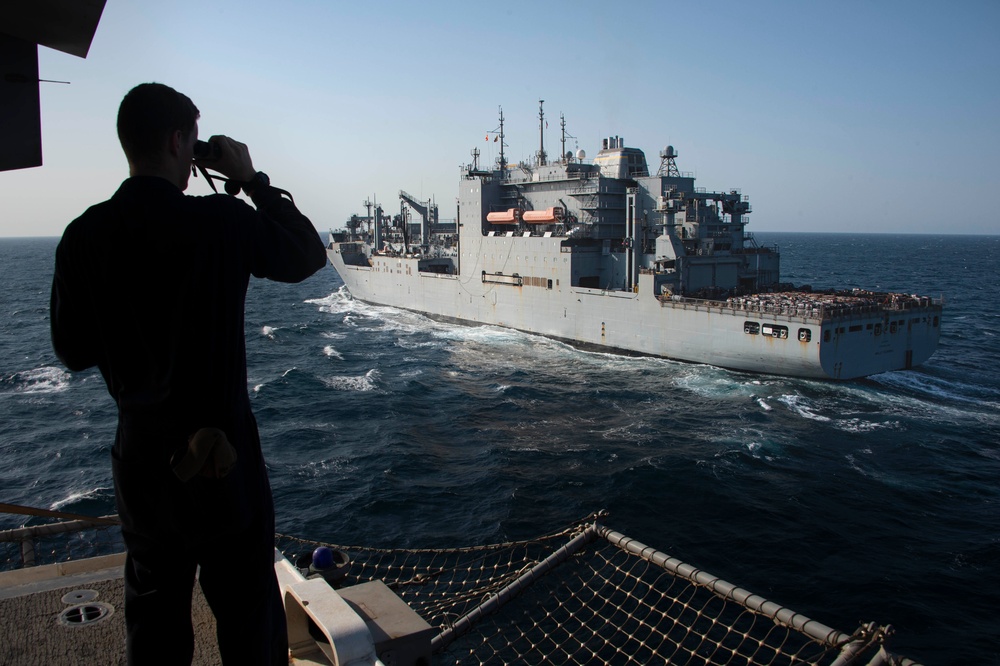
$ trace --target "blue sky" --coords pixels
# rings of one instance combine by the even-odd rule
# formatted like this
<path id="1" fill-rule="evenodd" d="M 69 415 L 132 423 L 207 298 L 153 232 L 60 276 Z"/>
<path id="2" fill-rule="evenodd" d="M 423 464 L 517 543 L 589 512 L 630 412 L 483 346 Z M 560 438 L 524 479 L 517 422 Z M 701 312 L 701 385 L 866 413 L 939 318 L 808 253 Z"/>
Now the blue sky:
<path id="1" fill-rule="evenodd" d="M 621 135 L 629 146 L 643 149 L 654 170 L 663 146 L 676 146 L 679 166 L 710 190 L 740 188 L 753 204 L 750 231 L 1000 233 L 1000 215 L 989 203 L 1000 186 L 1000 2 L 588 2 L 371 2 L 230 0 L 151 2 L 108 1 L 87 60 L 40 48 L 40 78 L 72 81 L 71 85 L 41 84 L 44 167 L 0 174 L 0 236 L 55 236 L 88 206 L 111 196 L 128 171 L 114 131 L 118 103 L 133 84 L 162 81 L 189 95 L 201 109 L 200 135 L 227 134 L 248 144 L 256 167 L 270 174 L 273 183 L 288 190 L 320 231 L 339 227 L 370 196 L 397 212 L 399 190 L 439 202 L 442 218 L 453 218 L 459 170 L 477 146 L 486 164 L 496 159 L 496 144 L 483 141 L 503 105 L 510 160 L 530 159 L 538 147 L 538 99 L 545 99 L 547 152 L 557 151 L 560 112 L 566 117 L 570 148 L 595 156 L 604 136 Z M 210 192 L 201 177 L 191 180 L 189 195 Z"/>

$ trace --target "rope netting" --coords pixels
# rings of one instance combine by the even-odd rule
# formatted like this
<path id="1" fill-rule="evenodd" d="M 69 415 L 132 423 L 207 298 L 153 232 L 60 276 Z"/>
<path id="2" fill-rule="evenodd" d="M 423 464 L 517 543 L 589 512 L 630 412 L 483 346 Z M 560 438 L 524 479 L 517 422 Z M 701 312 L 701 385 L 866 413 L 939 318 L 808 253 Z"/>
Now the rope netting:
<path id="1" fill-rule="evenodd" d="M 292 560 L 322 544 L 346 554 L 350 561 L 343 587 L 380 578 L 440 633 L 433 641 L 437 662 L 460 664 L 530 663 L 615 664 L 635 663 L 728 664 L 821 664 L 874 663 L 913 664 L 889 654 L 882 647 L 892 628 L 864 625 L 851 635 L 841 633 L 638 543 L 591 521 L 592 517 L 557 533 L 533 540 L 471 548 L 443 550 L 393 550 L 340 546 L 279 535 L 278 546 Z"/>
<path id="2" fill-rule="evenodd" d="M 432 643 L 437 664 L 549 663 L 601 664 L 652 663 L 703 664 L 809 664 L 840 666 L 851 663 L 911 665 L 915 662 L 891 655 L 883 648 L 892 628 L 867 624 L 850 634 L 841 633 L 628 538 L 601 525 L 596 514 L 555 533 L 530 540 L 454 549 L 389 549 L 338 545 L 278 534 L 275 545 L 291 561 L 303 567 L 314 549 L 322 544 L 347 556 L 348 562 L 335 588 L 380 579 L 438 632 Z M 46 524 L 36 515 L 30 522 L 41 523 L 0 532 L 0 571 L 124 551 L 119 529 L 110 515 L 102 525 L 80 520 Z"/>

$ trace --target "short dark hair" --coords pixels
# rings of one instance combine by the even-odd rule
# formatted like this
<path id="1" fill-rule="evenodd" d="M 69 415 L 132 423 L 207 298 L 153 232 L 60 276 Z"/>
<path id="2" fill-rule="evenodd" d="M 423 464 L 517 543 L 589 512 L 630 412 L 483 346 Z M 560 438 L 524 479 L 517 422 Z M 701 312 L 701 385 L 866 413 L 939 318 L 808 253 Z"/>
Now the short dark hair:
<path id="1" fill-rule="evenodd" d="M 190 98 L 168 86 L 158 83 L 143 83 L 130 90 L 122 100 L 117 117 L 117 131 L 123 149 L 130 162 L 157 157 L 163 146 L 163 140 L 173 132 L 179 130 L 186 134 L 192 130 L 200 114 Z"/>

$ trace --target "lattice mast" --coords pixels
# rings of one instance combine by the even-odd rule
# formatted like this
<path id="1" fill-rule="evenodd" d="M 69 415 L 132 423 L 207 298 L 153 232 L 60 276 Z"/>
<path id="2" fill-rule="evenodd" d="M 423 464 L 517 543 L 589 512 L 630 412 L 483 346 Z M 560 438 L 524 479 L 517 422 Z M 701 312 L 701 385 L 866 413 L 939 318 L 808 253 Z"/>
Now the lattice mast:
<path id="1" fill-rule="evenodd" d="M 661 163 L 657 174 L 658 176 L 679 177 L 680 173 L 677 167 L 676 162 L 677 153 L 672 145 L 668 145 L 665 149 L 660 151 Z"/>

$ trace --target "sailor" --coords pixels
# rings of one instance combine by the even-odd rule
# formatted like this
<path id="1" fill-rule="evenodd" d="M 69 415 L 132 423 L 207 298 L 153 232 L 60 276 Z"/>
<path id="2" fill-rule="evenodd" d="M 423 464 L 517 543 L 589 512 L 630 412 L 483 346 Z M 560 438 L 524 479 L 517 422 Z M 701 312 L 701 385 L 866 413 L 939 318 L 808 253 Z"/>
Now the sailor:
<path id="1" fill-rule="evenodd" d="M 149 83 L 132 88 L 120 105 L 116 127 L 131 173 L 109 200 L 91 207 L 67 227 L 57 249 L 51 304 L 52 339 L 57 356 L 73 372 L 98 366 L 120 415 L 111 456 L 116 498 L 127 554 L 125 573 L 126 652 L 129 664 L 190 664 L 194 653 L 190 601 L 197 567 L 199 583 L 217 619 L 219 650 L 225 664 L 288 664 L 285 620 L 273 567 L 274 511 L 258 433 L 248 397 L 244 332 L 244 301 L 250 275 L 286 282 L 299 282 L 326 265 L 324 246 L 311 222 L 254 167 L 247 146 L 222 135 L 211 138 L 217 158 L 210 162 L 194 161 L 199 111 L 188 97 L 163 84 Z M 207 166 L 241 185 L 256 206 L 226 194 L 198 197 L 184 195 L 193 164 Z"/>

